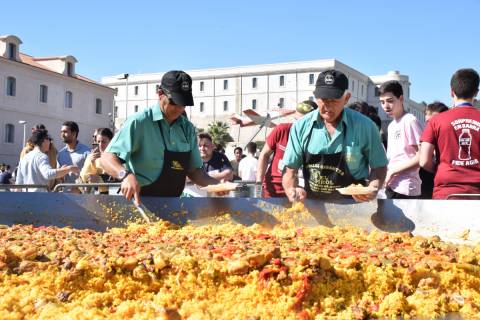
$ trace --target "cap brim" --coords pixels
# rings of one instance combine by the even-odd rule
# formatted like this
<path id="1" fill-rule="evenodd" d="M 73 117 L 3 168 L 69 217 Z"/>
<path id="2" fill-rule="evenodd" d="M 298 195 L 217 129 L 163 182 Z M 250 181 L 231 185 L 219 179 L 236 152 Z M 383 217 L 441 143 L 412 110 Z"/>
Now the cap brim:
<path id="1" fill-rule="evenodd" d="M 316 87 L 315 91 L 313 92 L 315 97 L 315 98 L 330 99 L 338 99 L 342 97 L 345 91 L 341 89 L 337 88 L 325 87 Z"/>
<path id="2" fill-rule="evenodd" d="M 170 92 L 171 98 L 173 101 L 175 105 L 186 106 L 194 106 L 194 103 L 192 93 L 187 91 L 188 92 Z"/>

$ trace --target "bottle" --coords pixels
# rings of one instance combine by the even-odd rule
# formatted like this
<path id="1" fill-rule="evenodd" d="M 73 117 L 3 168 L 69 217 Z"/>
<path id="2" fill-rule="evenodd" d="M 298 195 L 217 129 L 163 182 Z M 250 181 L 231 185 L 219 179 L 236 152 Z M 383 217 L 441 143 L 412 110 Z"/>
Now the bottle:
<path id="1" fill-rule="evenodd" d="M 472 136 L 470 132 L 470 129 L 462 129 L 462 132 L 459 137 L 459 154 L 458 156 L 459 160 L 470 160 L 471 158 L 470 152 L 471 146 Z"/>

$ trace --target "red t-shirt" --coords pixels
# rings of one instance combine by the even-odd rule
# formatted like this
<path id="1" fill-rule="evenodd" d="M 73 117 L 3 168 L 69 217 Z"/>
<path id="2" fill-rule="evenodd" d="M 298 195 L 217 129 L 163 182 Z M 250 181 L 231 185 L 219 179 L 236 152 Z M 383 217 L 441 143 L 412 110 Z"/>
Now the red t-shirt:
<path id="1" fill-rule="evenodd" d="M 435 149 L 435 153 L 439 162 L 434 181 L 434 186 L 433 199 L 445 199 L 449 194 L 458 193 L 480 193 L 480 111 L 470 106 L 456 107 L 446 112 L 441 113 L 432 118 L 428 123 L 422 135 L 421 140 L 433 144 Z"/>
<path id="2" fill-rule="evenodd" d="M 279 164 L 283 157 L 288 141 L 289 133 L 292 123 L 283 123 L 276 126 L 266 139 L 266 143 L 273 152 L 273 158 L 271 164 L 267 169 L 263 182 L 264 196 L 267 197 L 282 197 L 286 195 L 282 186 L 282 170 L 279 169 Z"/>

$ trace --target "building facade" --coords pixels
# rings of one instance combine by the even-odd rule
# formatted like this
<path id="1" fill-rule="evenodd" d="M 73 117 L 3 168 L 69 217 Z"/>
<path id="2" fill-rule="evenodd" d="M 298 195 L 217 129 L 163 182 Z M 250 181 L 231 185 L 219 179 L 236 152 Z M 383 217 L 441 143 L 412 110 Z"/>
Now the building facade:
<path id="1" fill-rule="evenodd" d="M 261 65 L 185 71 L 193 78 L 193 93 L 195 105 L 187 108 L 187 113 L 190 119 L 197 127 L 205 128 L 215 120 L 228 121 L 233 112 L 242 115 L 242 110 L 253 109 L 261 114 L 265 114 L 271 110 L 279 108 L 294 109 L 299 102 L 309 99 L 314 99 L 313 94 L 315 83 L 319 73 L 328 69 L 334 69 L 339 70 L 346 74 L 349 79 L 349 90 L 352 96 L 350 102 L 365 101 L 378 108 L 381 119 L 387 124 L 389 120 L 380 106 L 378 94 L 378 87 L 384 82 L 390 80 L 397 80 L 402 83 L 405 93 L 405 108 L 415 114 L 419 119 L 423 121 L 424 106 L 409 99 L 410 87 L 408 76 L 402 75 L 397 71 L 393 71 L 381 76 L 370 77 L 334 59 Z M 111 76 L 103 77 L 102 83 L 116 90 L 115 100 L 117 124 L 119 127 L 126 117 L 152 105 L 158 101 L 156 91 L 164 73 Z M 246 144 L 259 127 L 247 127 L 241 128 L 237 125 L 231 125 L 231 134 L 239 145 Z M 268 131 L 264 128 L 254 140 L 263 140 Z M 292 122 L 292 118 L 286 118 L 276 122 Z"/>
<path id="2" fill-rule="evenodd" d="M 77 122 L 80 129 L 79 140 L 87 145 L 91 143 L 93 131 L 99 127 L 112 127 L 112 114 L 114 90 L 75 73 L 76 59 L 72 56 L 39 58 L 20 53 L 21 40 L 16 35 L 0 36 L 0 163 L 10 164 L 13 168 L 17 165 L 24 142 L 24 131 L 26 140 L 30 137 L 32 127 L 36 124 L 42 123 L 46 126 L 57 148 L 64 147 L 60 138 L 60 129 L 64 121 L 71 120 Z"/>

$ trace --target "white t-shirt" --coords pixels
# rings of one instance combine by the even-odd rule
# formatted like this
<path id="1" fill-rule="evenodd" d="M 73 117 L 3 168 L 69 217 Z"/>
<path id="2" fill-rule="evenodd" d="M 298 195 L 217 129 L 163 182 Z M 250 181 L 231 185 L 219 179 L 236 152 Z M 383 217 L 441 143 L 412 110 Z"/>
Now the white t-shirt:
<path id="1" fill-rule="evenodd" d="M 258 160 L 254 157 L 250 155 L 246 155 L 248 156 L 246 157 L 240 161 L 238 171 L 240 177 L 241 177 L 242 181 L 255 181 L 256 179 Z"/>
<path id="2" fill-rule="evenodd" d="M 399 120 L 393 120 L 388 127 L 388 149 L 387 147 L 388 168 L 394 167 L 400 163 L 404 162 L 415 156 L 416 152 L 414 145 L 419 147 L 422 130 L 422 126 L 415 116 L 409 113 L 405 113 Z M 421 180 L 419 176 L 419 168 L 415 168 L 401 173 L 392 178 L 388 185 L 392 190 L 398 193 L 409 196 L 417 196 L 421 194 Z"/>

